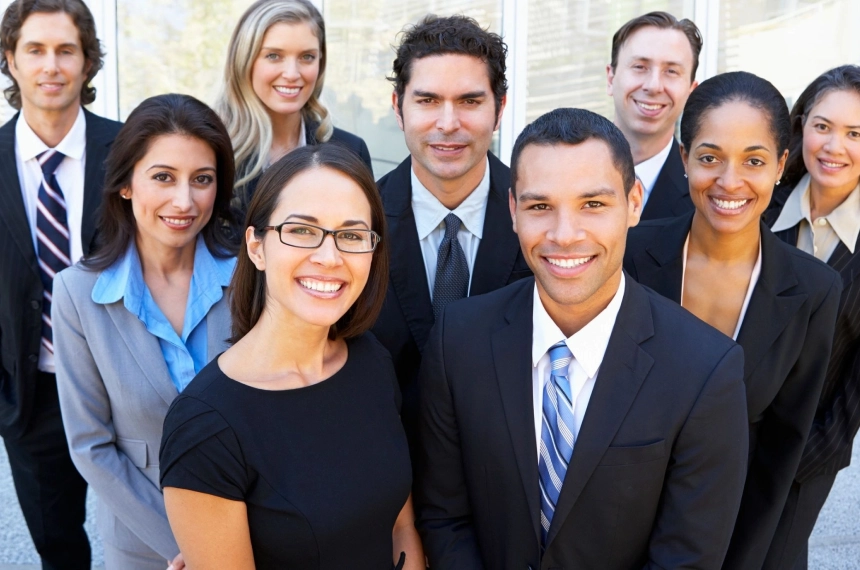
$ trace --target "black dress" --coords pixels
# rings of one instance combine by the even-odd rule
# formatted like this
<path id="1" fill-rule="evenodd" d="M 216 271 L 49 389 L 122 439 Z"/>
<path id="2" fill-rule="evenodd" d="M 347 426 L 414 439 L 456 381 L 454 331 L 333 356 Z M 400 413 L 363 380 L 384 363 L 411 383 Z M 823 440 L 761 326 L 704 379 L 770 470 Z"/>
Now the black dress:
<path id="1" fill-rule="evenodd" d="M 392 568 L 392 529 L 411 489 L 411 470 L 406 440 L 398 414 L 399 394 L 390 356 L 370 333 L 348 341 L 348 358 L 343 368 L 326 380 L 304 388 L 275 391 L 257 389 L 228 378 L 218 367 L 217 358 L 207 365 L 172 404 L 165 419 L 160 458 L 162 486 L 192 490 L 246 503 L 256 569 L 388 570 Z"/>

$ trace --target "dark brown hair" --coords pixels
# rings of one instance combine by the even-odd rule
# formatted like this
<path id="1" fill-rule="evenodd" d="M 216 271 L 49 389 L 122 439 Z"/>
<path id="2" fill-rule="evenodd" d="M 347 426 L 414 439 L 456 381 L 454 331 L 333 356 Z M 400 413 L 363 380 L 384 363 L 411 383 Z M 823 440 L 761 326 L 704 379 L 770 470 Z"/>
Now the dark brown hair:
<path id="1" fill-rule="evenodd" d="M 19 86 L 11 74 L 5 55 L 7 51 L 14 54 L 23 24 L 29 16 L 35 13 L 66 13 L 71 17 L 79 33 L 82 50 L 86 61 L 90 66 L 81 90 L 81 105 L 88 105 L 96 99 L 96 89 L 89 83 L 102 68 L 104 54 L 101 49 L 100 43 L 96 35 L 96 26 L 90 10 L 82 0 L 15 0 L 7 8 L 0 24 L 0 50 L 4 53 L 0 63 L 0 71 L 11 80 L 11 85 L 4 90 L 4 94 L 11 107 L 21 110 L 21 95 Z"/>
<path id="2" fill-rule="evenodd" d="M 793 188 L 807 172 L 802 153 L 804 121 L 813 108 L 825 94 L 835 91 L 841 91 L 852 92 L 860 96 L 860 65 L 844 65 L 829 70 L 818 77 L 803 91 L 795 103 L 791 112 L 791 135 L 789 145 L 789 155 L 783 178 L 787 188 Z"/>
<path id="3" fill-rule="evenodd" d="M 682 32 L 689 41 L 693 57 L 693 64 L 690 78 L 692 83 L 695 77 L 699 63 L 699 57 L 703 44 L 703 38 L 696 24 L 688 19 L 678 20 L 675 16 L 663 11 L 653 11 L 626 22 L 614 35 L 612 40 L 610 68 L 615 72 L 617 65 L 619 52 L 624 43 L 639 29 L 650 26 L 662 29 L 670 29 Z"/>
<path id="4" fill-rule="evenodd" d="M 234 254 L 235 247 L 231 244 L 227 229 L 232 220 L 230 205 L 235 170 L 231 141 L 221 120 L 207 105 L 188 95 L 180 94 L 166 94 L 148 98 L 133 110 L 113 142 L 107 158 L 104 190 L 98 216 L 96 250 L 82 262 L 86 268 L 95 271 L 106 269 L 124 254 L 136 232 L 136 224 L 130 200 L 123 199 L 120 193 L 131 185 L 135 165 L 145 156 L 151 145 L 158 137 L 175 134 L 191 137 L 208 144 L 215 154 L 216 164 L 216 196 L 212 216 L 200 232 L 210 252 L 217 257 L 228 257 Z"/>
<path id="5" fill-rule="evenodd" d="M 355 182 L 365 194 L 371 208 L 371 229 L 380 235 L 381 239 L 374 252 L 367 284 L 353 305 L 330 329 L 329 338 L 353 338 L 370 329 L 381 310 L 387 288 L 389 263 L 384 209 L 375 181 L 369 169 L 356 154 L 336 143 L 325 143 L 318 145 L 301 147 L 282 157 L 263 174 L 248 208 L 244 228 L 253 226 L 255 236 L 261 240 L 266 232 L 262 228 L 276 223 L 271 217 L 278 204 L 283 189 L 299 174 L 310 169 L 327 168 L 343 173 Z M 237 342 L 255 326 L 264 310 L 267 299 L 266 275 L 254 265 L 247 253 L 247 240 L 243 231 L 237 263 L 230 286 L 232 326 L 232 343 Z"/>
<path id="6" fill-rule="evenodd" d="M 473 18 L 461 15 L 442 17 L 429 14 L 419 24 L 404 29 L 400 44 L 396 48 L 396 57 L 393 64 L 393 75 L 387 79 L 393 82 L 399 109 L 402 114 L 402 104 L 405 88 L 411 78 L 412 65 L 415 60 L 435 55 L 454 54 L 473 56 L 486 63 L 497 116 L 501 106 L 502 99 L 507 92 L 506 67 L 507 46 L 499 35 L 481 28 Z"/>

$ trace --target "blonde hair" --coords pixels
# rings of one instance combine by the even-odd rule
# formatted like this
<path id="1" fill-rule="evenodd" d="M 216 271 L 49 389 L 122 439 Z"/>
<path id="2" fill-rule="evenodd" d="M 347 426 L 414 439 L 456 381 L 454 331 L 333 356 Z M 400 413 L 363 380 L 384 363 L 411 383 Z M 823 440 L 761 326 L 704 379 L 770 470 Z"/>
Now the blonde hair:
<path id="1" fill-rule="evenodd" d="M 320 42 L 319 74 L 313 92 L 302 110 L 302 115 L 305 122 L 319 123 L 314 136 L 319 143 L 330 140 L 333 128 L 329 112 L 320 100 L 326 68 L 326 46 L 324 21 L 319 11 L 308 0 L 258 0 L 248 8 L 239 21 L 233 33 L 229 46 L 224 72 L 224 82 L 214 109 L 225 123 L 233 145 L 237 170 L 237 177 L 234 187 L 238 189 L 260 174 L 264 168 L 273 139 L 272 125 L 265 106 L 253 90 L 251 79 L 252 68 L 261 50 L 264 36 L 271 26 L 280 23 L 307 23 Z"/>

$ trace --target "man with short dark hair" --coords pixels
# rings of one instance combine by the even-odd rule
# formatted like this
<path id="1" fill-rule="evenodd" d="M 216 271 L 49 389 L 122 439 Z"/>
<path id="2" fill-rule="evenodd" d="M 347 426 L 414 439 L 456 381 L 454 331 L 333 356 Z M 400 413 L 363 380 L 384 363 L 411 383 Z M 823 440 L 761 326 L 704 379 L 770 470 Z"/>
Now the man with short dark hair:
<path id="1" fill-rule="evenodd" d="M 675 125 L 682 112 L 688 97 L 697 84 L 695 77 L 703 41 L 697 26 L 688 19 L 679 20 L 670 14 L 658 11 L 642 15 L 627 22 L 612 37 L 611 63 L 607 66 L 608 94 L 614 98 L 615 116 L 614 123 L 623 132 L 631 147 L 636 173 L 643 185 L 643 220 L 677 216 L 693 209 L 678 143 L 674 137 Z"/>
<path id="2" fill-rule="evenodd" d="M 638 223 L 642 200 L 641 182 L 636 181 L 630 149 L 622 133 L 606 119 L 581 109 L 557 109 L 537 119 L 522 132 L 513 148 L 510 211 L 519 242 L 536 279 L 526 279 L 486 295 L 451 304 L 438 319 L 427 346 L 421 368 L 418 466 L 415 487 L 417 523 L 431 568 L 510 569 L 599 568 L 603 570 L 639 568 L 721 568 L 741 499 L 747 460 L 747 424 L 742 351 L 732 341 L 674 304 L 629 279 L 621 270 L 628 228 Z"/>
<path id="3" fill-rule="evenodd" d="M 506 194 L 510 183 L 510 170 L 489 151 L 493 134 L 498 129 L 506 98 L 505 58 L 507 49 L 500 36 L 482 29 L 473 19 L 464 16 L 438 17 L 430 15 L 404 33 L 393 66 L 393 107 L 411 155 L 378 183 L 386 211 L 391 257 L 389 289 L 382 312 L 372 331 L 392 355 L 403 395 L 403 419 L 410 441 L 414 448 L 414 421 L 417 404 L 416 379 L 422 352 L 434 321 L 448 302 L 464 297 L 489 292 L 530 274 L 508 219 Z"/>
<path id="4" fill-rule="evenodd" d="M 102 55 L 92 15 L 82 0 L 16 0 L 9 5 L 0 24 L 0 45 L 4 54 L 0 69 L 13 83 L 5 90 L 6 99 L 21 112 L 0 128 L 0 264 L 0 410 L 0 434 L 4 440 L 20 505 L 44 569 L 89 569 L 91 549 L 84 529 L 86 484 L 71 462 L 61 418 L 54 368 L 50 307 L 53 276 L 91 250 L 95 231 L 94 213 L 100 202 L 104 175 L 103 163 L 120 124 L 96 116 L 81 107 L 95 100 L 95 90 L 89 83 L 102 66 Z"/>

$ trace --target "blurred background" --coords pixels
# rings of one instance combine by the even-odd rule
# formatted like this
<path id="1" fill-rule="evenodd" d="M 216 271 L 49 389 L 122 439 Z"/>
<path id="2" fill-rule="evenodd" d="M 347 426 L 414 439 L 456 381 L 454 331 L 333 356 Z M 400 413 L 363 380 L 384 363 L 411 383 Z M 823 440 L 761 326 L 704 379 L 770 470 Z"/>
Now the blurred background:
<path id="1" fill-rule="evenodd" d="M 606 93 L 605 67 L 609 61 L 612 33 L 629 19 L 655 9 L 692 19 L 701 28 L 705 41 L 697 77 L 700 81 L 723 71 L 746 70 L 770 80 L 781 90 L 790 105 L 808 83 L 826 69 L 845 63 L 860 63 L 860 41 L 855 34 L 860 17 L 860 0 L 315 0 L 326 20 L 329 58 L 323 97 L 337 126 L 362 136 L 369 145 L 376 175 L 380 177 L 405 158 L 407 151 L 391 110 L 391 84 L 387 81 L 398 31 L 430 12 L 442 15 L 461 13 L 474 17 L 480 24 L 504 36 L 509 46 L 508 77 L 510 87 L 507 106 L 494 150 L 506 162 L 517 133 L 529 122 L 546 111 L 563 106 L 584 107 L 612 118 L 612 100 Z M 107 117 L 123 120 L 145 97 L 167 92 L 189 93 L 211 104 L 219 86 L 227 46 L 234 24 L 252 0 L 89 0 L 107 56 L 105 69 L 95 79 L 99 95 L 90 110 Z M 2 102 L 0 118 L 4 123 L 14 111 Z M 5 9 L 10 0 L 0 0 L 0 8 Z"/>

